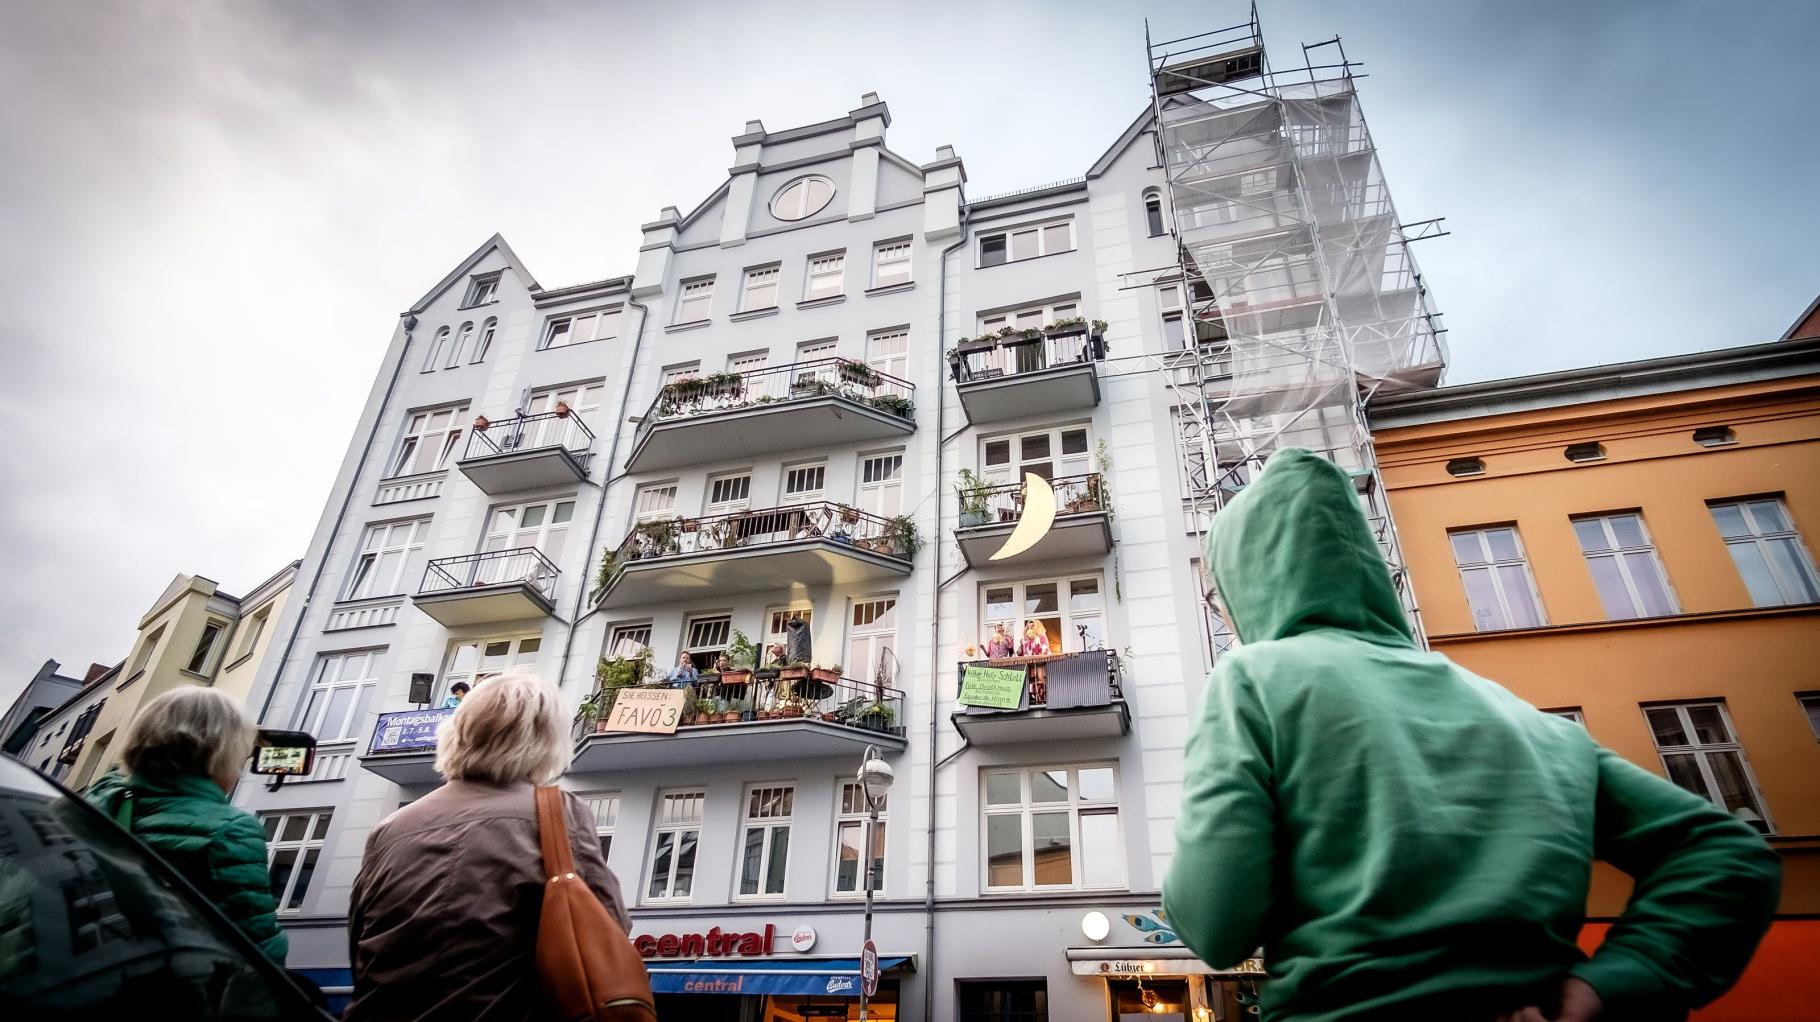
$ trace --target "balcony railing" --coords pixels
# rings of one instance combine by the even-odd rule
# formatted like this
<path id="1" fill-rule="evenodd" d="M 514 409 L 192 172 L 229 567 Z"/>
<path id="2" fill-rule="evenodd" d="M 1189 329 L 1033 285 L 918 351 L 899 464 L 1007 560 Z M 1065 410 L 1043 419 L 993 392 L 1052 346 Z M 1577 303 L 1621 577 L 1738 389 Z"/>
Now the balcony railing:
<path id="1" fill-rule="evenodd" d="M 1106 351 L 1103 336 L 1084 325 L 1029 331 L 1002 336 L 986 337 L 961 342 L 949 354 L 949 366 L 952 379 L 959 384 L 1017 376 L 1070 365 L 1078 365 L 1105 359 Z"/>
<path id="2" fill-rule="evenodd" d="M 959 528 L 969 528 L 1016 522 L 1023 516 L 1026 498 L 1025 485 L 1022 481 L 989 486 L 962 492 L 959 496 Z M 1049 480 L 1056 502 L 1056 513 L 1060 515 L 1105 512 L 1105 492 L 1098 472 Z"/>
<path id="3" fill-rule="evenodd" d="M 463 460 L 524 453 L 547 448 L 561 448 L 583 458 L 594 443 L 594 435 L 575 411 L 566 411 L 514 417 L 490 423 L 486 429 L 476 428 L 470 431 Z"/>
<path id="4" fill-rule="evenodd" d="M 916 548 L 915 526 L 904 517 L 886 519 L 834 501 L 802 504 L 690 518 L 679 518 L 642 522 L 635 526 L 615 552 L 614 562 L 618 567 L 636 561 L 716 551 L 770 546 L 805 540 L 820 539 L 903 560 L 911 560 Z"/>
<path id="5" fill-rule="evenodd" d="M 638 436 L 643 437 L 660 423 L 705 414 L 829 396 L 841 397 L 907 419 L 914 417 L 914 384 L 876 370 L 866 363 L 835 357 L 740 373 L 726 372 L 682 379 L 664 385 L 640 423 Z"/>
<path id="6" fill-rule="evenodd" d="M 552 602 L 555 598 L 559 569 L 537 548 L 516 548 L 431 560 L 427 566 L 419 595 L 443 594 L 520 583 L 530 587 Z"/>
<path id="7" fill-rule="evenodd" d="M 678 735 L 685 735 L 694 727 L 720 725 L 730 728 L 761 728 L 772 722 L 817 721 L 880 735 L 902 735 L 903 692 L 880 683 L 824 676 L 784 678 L 775 669 L 755 672 L 741 682 L 724 682 L 712 674 L 688 687 L 689 697 Z M 573 720 L 572 737 L 578 743 L 606 726 L 617 689 L 596 690 Z"/>
<path id="8" fill-rule="evenodd" d="M 1024 699 L 1019 709 L 1069 709 L 1107 706 L 1123 698 L 1118 654 L 1111 650 L 1091 650 L 1082 652 L 964 661 L 958 664 L 957 670 L 963 685 L 966 668 L 970 666 L 1023 670 L 1025 674 Z M 971 712 L 1017 712 L 1010 710 L 993 710 L 975 707 Z"/>

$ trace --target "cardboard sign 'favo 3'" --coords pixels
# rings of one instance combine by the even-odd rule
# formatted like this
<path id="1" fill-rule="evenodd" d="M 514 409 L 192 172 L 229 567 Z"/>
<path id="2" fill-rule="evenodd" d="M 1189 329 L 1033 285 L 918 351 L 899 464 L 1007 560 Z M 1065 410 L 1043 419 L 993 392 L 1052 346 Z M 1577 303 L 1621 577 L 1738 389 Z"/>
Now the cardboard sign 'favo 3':
<path id="1" fill-rule="evenodd" d="M 618 691 L 605 730 L 613 732 L 636 732 L 662 734 L 673 734 L 678 727 L 683 706 L 688 694 L 686 689 L 667 689 L 623 688 Z"/>

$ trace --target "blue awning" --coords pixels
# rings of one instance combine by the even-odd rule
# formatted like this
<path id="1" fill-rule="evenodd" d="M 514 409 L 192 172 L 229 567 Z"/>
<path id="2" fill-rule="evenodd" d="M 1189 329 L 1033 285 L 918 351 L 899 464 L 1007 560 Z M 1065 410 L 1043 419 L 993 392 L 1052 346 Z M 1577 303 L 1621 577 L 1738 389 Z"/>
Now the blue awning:
<path id="1" fill-rule="evenodd" d="M 859 996 L 860 985 L 858 958 L 835 959 L 705 959 L 689 960 L 655 959 L 646 961 L 654 993 L 753 995 L 757 994 Z M 906 964 L 908 957 L 879 957 L 881 975 Z"/>

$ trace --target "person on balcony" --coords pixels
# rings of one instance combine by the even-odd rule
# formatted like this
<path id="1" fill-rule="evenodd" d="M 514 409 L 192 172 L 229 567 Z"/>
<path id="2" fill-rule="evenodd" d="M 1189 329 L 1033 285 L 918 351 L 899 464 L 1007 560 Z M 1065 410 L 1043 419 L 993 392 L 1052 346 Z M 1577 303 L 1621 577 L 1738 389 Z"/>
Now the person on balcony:
<path id="1" fill-rule="evenodd" d="M 1047 631 L 1039 621 L 1032 620 L 1026 623 L 1022 640 L 1018 648 L 1018 656 L 1046 656 L 1051 652 L 1050 641 Z"/>
<path id="2" fill-rule="evenodd" d="M 1003 622 L 992 625 L 992 632 L 987 638 L 984 645 L 986 659 L 1002 659 L 1016 656 L 1016 646 L 1005 628 Z"/>
<path id="3" fill-rule="evenodd" d="M 689 653 L 685 651 L 679 653 L 677 664 L 669 674 L 667 679 L 671 688 L 687 688 L 695 684 L 699 678 L 700 674 Z"/>
<path id="4" fill-rule="evenodd" d="M 450 692 L 441 705 L 441 709 L 453 709 L 458 707 L 470 691 L 470 686 L 464 682 L 456 682 L 451 687 Z"/>
<path id="5" fill-rule="evenodd" d="M 1236 965 L 1262 946 L 1270 977 L 1261 991 L 1263 1018 L 1307 1022 L 1365 1018 L 1510 1020 L 1678 1019 L 1724 992 L 1740 976 L 1777 909 L 1779 857 L 1751 827 L 1718 807 L 1596 744 L 1581 724 L 1541 712 L 1497 685 L 1419 647 L 1352 482 L 1342 469 L 1308 450 L 1277 452 L 1256 480 L 1215 516 L 1207 551 L 1220 610 L 1240 644 L 1218 658 L 1187 736 L 1174 857 L 1162 890 L 1167 919 L 1186 947 L 1215 969 Z M 1590 958 L 1578 947 L 1595 856 L 1634 877 L 1628 905 Z"/>

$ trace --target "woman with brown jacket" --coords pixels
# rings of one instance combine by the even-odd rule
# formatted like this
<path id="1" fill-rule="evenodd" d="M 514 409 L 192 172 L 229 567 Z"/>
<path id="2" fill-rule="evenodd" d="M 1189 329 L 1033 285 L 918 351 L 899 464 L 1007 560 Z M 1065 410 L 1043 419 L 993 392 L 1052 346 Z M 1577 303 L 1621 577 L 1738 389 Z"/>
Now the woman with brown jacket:
<path id="1" fill-rule="evenodd" d="M 382 821 L 368 837 L 349 912 L 350 951 L 355 987 L 347 1018 L 353 1022 L 468 1020 L 527 1022 L 543 1017 L 534 952 L 546 877 L 539 842 L 533 786 L 553 784 L 568 766 L 569 750 L 559 695 L 553 687 L 530 675 L 507 675 L 477 686 L 440 730 L 436 765 L 447 783 Z M 631 926 L 616 883 L 594 838 L 595 824 L 584 801 L 567 793 L 567 826 L 577 871 L 623 928 Z"/>

